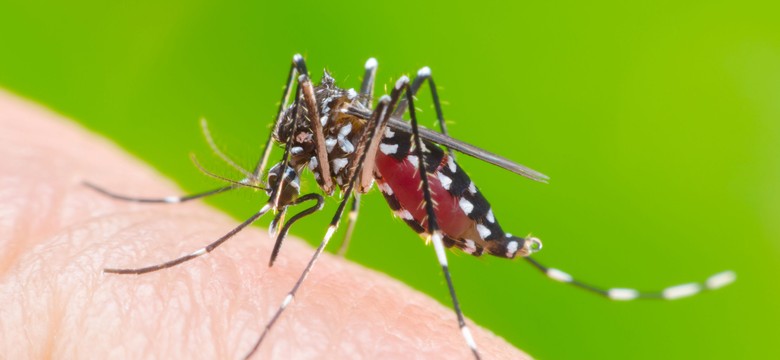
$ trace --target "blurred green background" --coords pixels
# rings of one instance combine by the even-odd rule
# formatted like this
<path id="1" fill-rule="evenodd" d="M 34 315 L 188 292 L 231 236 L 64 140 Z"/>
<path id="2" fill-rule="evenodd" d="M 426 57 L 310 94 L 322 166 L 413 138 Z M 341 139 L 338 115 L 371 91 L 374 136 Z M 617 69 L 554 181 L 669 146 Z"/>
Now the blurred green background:
<path id="1" fill-rule="evenodd" d="M 780 333 L 780 218 L 780 24 L 776 2 L 570 2 L 542 2 L 508 5 L 490 1 L 430 4 L 419 1 L 365 2 L 201 2 L 39 2 L 7 0 L 0 2 L 0 86 L 44 104 L 110 138 L 179 183 L 188 192 L 208 189 L 216 184 L 198 172 L 186 157 L 192 150 L 208 167 L 226 175 L 239 176 L 212 156 L 201 135 L 197 120 L 206 117 L 219 144 L 248 168 L 254 165 L 272 120 L 292 54 L 303 52 L 316 80 L 326 67 L 344 87 L 359 87 L 364 61 L 372 55 L 379 60 L 378 88 L 427 64 L 433 69 L 452 135 L 551 175 L 550 185 L 538 184 L 463 155 L 458 159 L 490 200 L 505 229 L 518 235 L 532 232 L 546 242 L 537 259 L 596 284 L 651 289 L 702 279 L 719 270 L 734 269 L 739 282 L 721 291 L 683 300 L 615 303 L 546 279 L 523 262 L 452 253 L 451 267 L 464 310 L 470 318 L 540 359 L 780 358 L 776 342 Z M 380 194 L 366 196 L 349 259 L 394 276 L 449 306 L 450 302 L 433 251 L 389 212 Z M 242 220 L 254 212 L 266 197 L 247 190 L 208 201 Z M 303 221 L 292 232 L 313 244 L 320 240 L 337 201 L 334 197 L 320 216 Z M 435 116 L 426 92 L 420 96 L 423 124 L 433 128 Z M 308 174 L 308 189 L 317 187 Z M 454 323 L 451 336 L 460 337 Z"/>

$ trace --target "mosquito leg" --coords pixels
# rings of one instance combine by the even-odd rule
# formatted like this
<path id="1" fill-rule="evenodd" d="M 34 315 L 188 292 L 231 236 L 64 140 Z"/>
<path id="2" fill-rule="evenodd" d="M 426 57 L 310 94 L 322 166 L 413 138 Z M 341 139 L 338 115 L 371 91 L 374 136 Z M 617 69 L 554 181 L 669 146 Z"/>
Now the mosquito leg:
<path id="1" fill-rule="evenodd" d="M 289 205 L 296 205 L 306 201 L 315 200 L 316 204 L 296 214 L 287 221 L 282 228 L 276 239 L 269 263 L 269 267 L 273 266 L 273 264 L 279 252 L 283 241 L 286 237 L 292 225 L 297 221 L 322 209 L 324 202 L 324 198 L 318 194 L 312 193 L 300 197 Z"/>
<path id="2" fill-rule="evenodd" d="M 293 300 L 297 292 L 311 271 L 316 262 L 324 250 L 338 226 L 350 196 L 345 196 L 339 205 L 321 242 L 305 268 L 293 287 L 288 293 L 280 306 L 265 327 L 261 335 L 245 358 L 248 359 L 254 354 L 281 315 Z M 385 114 L 385 110 L 389 101 L 388 97 L 383 96 L 379 102 L 361 137 L 361 142 L 367 141 L 370 142 L 373 138 L 373 133 L 376 132 L 376 126 L 380 118 L 389 117 L 389 113 Z M 345 194 L 351 194 L 358 177 L 360 167 L 366 160 L 365 152 L 362 153 L 356 166 L 358 170 L 354 171 L 345 189 Z"/>
<path id="3" fill-rule="evenodd" d="M 375 58 L 369 58 L 365 64 L 365 71 L 360 91 L 361 99 L 361 103 L 368 108 L 370 108 L 373 99 L 374 91 L 374 87 L 376 75 L 376 71 L 378 64 Z"/>
<path id="4" fill-rule="evenodd" d="M 360 103 L 369 109 L 373 101 L 376 71 L 378 64 L 375 58 L 369 58 L 365 64 L 365 71 L 360 91 L 361 98 Z M 337 255 L 344 257 L 348 249 L 356 224 L 357 218 L 359 213 L 360 199 L 360 194 L 362 186 L 358 184 L 358 191 L 354 192 L 351 209 L 348 215 L 347 229 L 338 251 Z M 364 163 L 363 169 L 371 178 L 373 171 L 373 166 L 365 166 Z M 373 164 L 373 159 L 369 159 L 367 163 Z M 379 140 L 373 140 L 375 143 Z"/>
<path id="5" fill-rule="evenodd" d="M 350 241 L 352 237 L 356 223 L 359 211 L 360 199 L 361 195 L 356 191 L 353 196 L 352 206 L 348 215 L 348 221 L 346 233 L 337 253 L 338 256 L 344 257 L 349 246 Z"/>
<path id="6" fill-rule="evenodd" d="M 464 316 L 460 307 L 448 267 L 448 263 L 447 259 L 441 231 L 439 228 L 434 208 L 428 176 L 429 176 L 425 163 L 422 139 L 420 138 L 413 100 L 413 94 L 409 86 L 409 79 L 403 76 L 396 84 L 396 89 L 402 88 L 406 88 L 406 99 L 409 105 L 408 109 L 410 116 L 412 129 L 412 133 L 415 146 L 415 153 L 418 159 L 418 168 L 420 172 L 423 194 L 423 200 L 427 215 L 428 222 L 427 229 L 431 236 L 435 251 L 448 286 L 453 305 L 463 337 L 470 348 L 475 358 L 480 360 L 480 355 L 477 349 L 477 346 L 465 321 Z"/>
<path id="7" fill-rule="evenodd" d="M 437 117 L 437 120 L 442 134 L 449 136 L 444 118 L 440 100 L 438 94 L 436 85 L 431 74 L 431 69 L 427 66 L 418 70 L 415 78 L 409 88 L 413 96 L 415 96 L 425 81 L 427 81 L 430 89 L 433 102 Z M 403 114 L 408 106 L 408 102 L 405 100 L 400 103 L 398 108 L 393 112 L 393 117 L 401 118 Z M 447 147 L 449 156 L 455 159 L 454 151 Z"/>
<path id="8" fill-rule="evenodd" d="M 228 191 L 234 189 L 236 186 L 227 186 L 200 193 L 183 196 L 169 196 L 161 198 L 151 198 L 131 197 L 114 193 L 96 185 L 88 182 L 83 182 L 84 185 L 102 194 L 118 200 L 143 203 L 180 203 L 213 195 Z"/>
<path id="9" fill-rule="evenodd" d="M 104 269 L 104 273 L 123 274 L 142 274 L 152 272 L 163 269 L 172 267 L 193 259 L 210 252 L 232 237 L 246 227 L 251 224 L 267 212 L 271 208 L 270 204 L 266 204 L 263 208 L 251 217 L 212 243 L 189 254 L 170 261 L 155 265 L 141 268 L 131 269 L 124 269 L 108 268 Z"/>
<path id="10" fill-rule="evenodd" d="M 574 286 L 594 293 L 612 300 L 625 301 L 639 299 L 655 299 L 672 300 L 695 295 L 703 291 L 715 290 L 725 286 L 736 280 L 736 276 L 734 272 L 730 271 L 726 271 L 715 274 L 711 276 L 703 283 L 699 283 L 695 282 L 668 287 L 660 291 L 650 292 L 641 292 L 635 289 L 621 288 L 614 288 L 606 289 L 578 281 L 567 273 L 555 268 L 546 267 L 530 257 L 523 258 L 551 279 L 570 284 Z"/>
<path id="11" fill-rule="evenodd" d="M 269 202 L 274 210 L 279 209 L 280 205 L 279 203 L 282 192 L 282 188 L 285 183 L 285 179 L 288 175 L 288 162 L 290 155 L 290 153 L 297 129 L 298 121 L 293 121 L 292 126 L 292 130 L 286 142 L 284 149 L 282 160 L 279 164 L 282 166 L 280 174 L 280 178 L 275 188 L 272 190 L 270 200 Z M 301 97 L 302 92 L 301 83 L 301 78 L 305 77 L 305 75 L 300 75 L 296 90 L 295 101 L 292 110 L 292 119 L 297 119 L 300 102 L 298 101 Z M 293 58 L 302 62 L 302 58 Z M 305 65 L 301 65 L 298 67 L 305 69 Z"/>
<path id="12" fill-rule="evenodd" d="M 329 195 L 333 193 L 334 188 L 328 155 L 326 147 L 323 126 L 318 111 L 313 85 L 306 72 L 299 76 L 299 86 L 302 88 L 304 105 L 310 122 L 316 151 L 317 163 L 315 170 L 319 175 L 318 182 L 325 193 Z"/>
<path id="13" fill-rule="evenodd" d="M 271 129 L 264 146 L 262 156 L 255 168 L 253 172 L 254 178 L 261 179 L 267 165 L 267 162 L 272 148 L 271 144 L 273 140 L 273 134 L 276 128 L 282 120 L 282 115 L 286 106 L 287 106 L 295 77 L 296 70 L 303 69 L 305 70 L 305 66 L 301 54 L 294 54 L 292 62 L 289 71 L 282 97 L 274 124 Z"/>

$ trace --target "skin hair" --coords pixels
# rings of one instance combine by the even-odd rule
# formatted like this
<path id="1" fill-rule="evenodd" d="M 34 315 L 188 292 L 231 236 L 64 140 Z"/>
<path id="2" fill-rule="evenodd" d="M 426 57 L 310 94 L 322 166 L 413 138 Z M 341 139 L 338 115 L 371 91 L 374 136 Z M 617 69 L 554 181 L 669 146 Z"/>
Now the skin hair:
<path id="1" fill-rule="evenodd" d="M 157 263 L 195 250 L 232 229 L 238 222 L 198 202 L 170 205 L 128 203 L 107 198 L 81 185 L 86 179 L 126 194 L 163 196 L 181 193 L 147 166 L 118 149 L 108 141 L 86 131 L 74 123 L 39 106 L 0 90 L 0 265 L 0 352 L 9 359 L 40 358 L 181 358 L 236 359 L 245 356 L 303 268 L 314 249 L 296 239 L 288 238 L 273 268 L 265 266 L 273 245 L 262 228 L 250 227 L 208 255 L 173 268 L 139 276 L 103 274 L 104 267 L 136 267 Z M 432 358 L 471 359 L 472 355 L 460 334 L 452 310 L 384 275 L 326 253 L 254 358 Z M 470 325 L 484 359 L 528 359 L 526 355 L 489 331 Z"/>

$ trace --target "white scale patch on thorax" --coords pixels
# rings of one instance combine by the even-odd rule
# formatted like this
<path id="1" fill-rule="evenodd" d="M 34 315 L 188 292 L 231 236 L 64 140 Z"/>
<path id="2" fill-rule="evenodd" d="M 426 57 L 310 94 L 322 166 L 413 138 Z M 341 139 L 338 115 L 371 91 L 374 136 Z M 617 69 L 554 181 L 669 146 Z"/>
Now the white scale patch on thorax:
<path id="1" fill-rule="evenodd" d="M 345 158 L 340 158 L 332 160 L 333 168 L 333 172 L 334 174 L 338 173 L 348 164 L 349 160 Z"/>
<path id="2" fill-rule="evenodd" d="M 387 155 L 391 155 L 396 153 L 398 148 L 398 144 L 389 145 L 389 144 L 380 143 L 379 147 L 381 152 Z"/>

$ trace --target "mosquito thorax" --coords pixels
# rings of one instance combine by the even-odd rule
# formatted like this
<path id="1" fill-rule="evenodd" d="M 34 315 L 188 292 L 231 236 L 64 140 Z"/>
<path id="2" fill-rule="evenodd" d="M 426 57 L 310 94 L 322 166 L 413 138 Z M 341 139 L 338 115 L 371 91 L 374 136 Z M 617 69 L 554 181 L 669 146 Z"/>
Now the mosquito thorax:
<path id="1" fill-rule="evenodd" d="M 327 156 L 333 181 L 340 186 L 345 185 L 347 181 L 347 175 L 353 165 L 353 156 L 366 120 L 360 117 L 346 113 L 348 108 L 371 111 L 362 104 L 362 99 L 354 89 L 343 89 L 335 86 L 333 79 L 326 71 L 321 82 L 313 88 L 319 116 L 319 121 L 322 126 Z M 289 150 L 290 154 L 290 164 L 295 167 L 308 165 L 321 188 L 323 184 L 318 168 L 318 162 L 316 156 L 316 145 L 311 122 L 304 105 L 300 105 L 296 111 L 295 103 L 283 111 L 281 119 L 273 134 L 275 141 L 283 146 L 290 140 L 290 136 L 294 136 Z M 300 100 L 298 104 L 304 103 Z"/>

